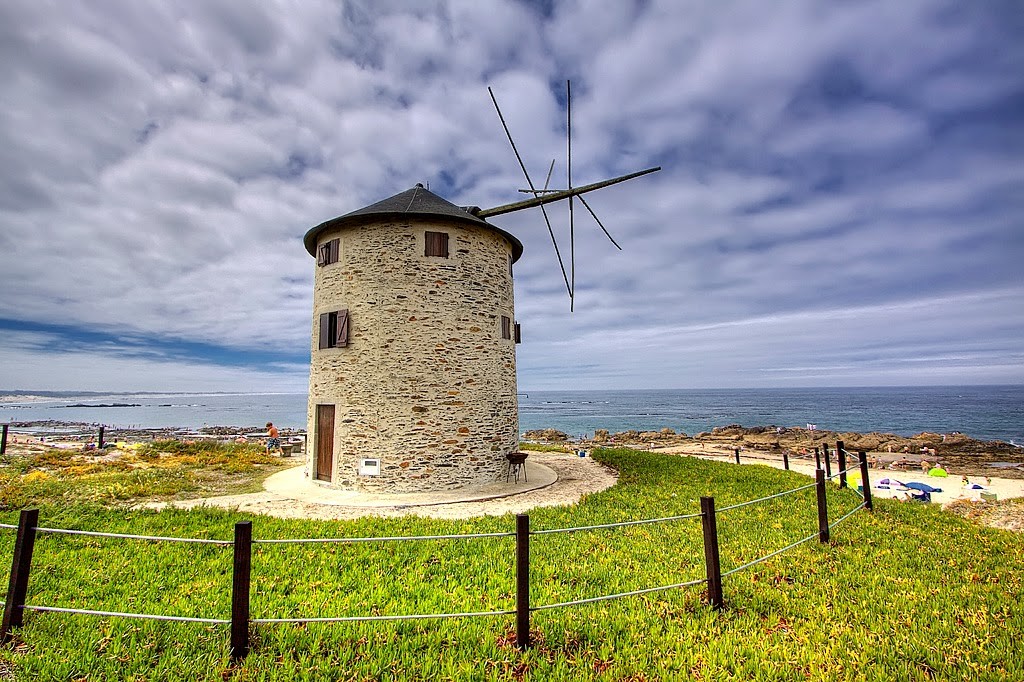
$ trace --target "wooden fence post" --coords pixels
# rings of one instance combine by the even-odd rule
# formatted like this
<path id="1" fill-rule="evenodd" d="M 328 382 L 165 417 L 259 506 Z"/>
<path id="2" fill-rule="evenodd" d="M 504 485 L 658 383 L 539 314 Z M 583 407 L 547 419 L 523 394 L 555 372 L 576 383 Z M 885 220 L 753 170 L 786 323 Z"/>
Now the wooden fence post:
<path id="1" fill-rule="evenodd" d="M 825 479 L 825 472 L 818 468 L 815 473 L 817 500 L 817 505 L 819 528 L 819 539 L 821 543 L 828 543 L 830 538 L 829 533 Z"/>
<path id="2" fill-rule="evenodd" d="M 831 478 L 832 475 L 831 470 L 831 455 L 829 451 L 828 445 L 823 443 L 823 453 L 825 473 L 827 478 Z"/>
<path id="3" fill-rule="evenodd" d="M 23 614 L 26 597 L 39 513 L 38 509 L 25 509 L 21 510 L 9 581 L 9 585 L 0 632 L 0 643 L 6 643 L 11 637 L 11 628 L 21 627 L 23 623 Z"/>
<path id="4" fill-rule="evenodd" d="M 9 426 L 5 423 L 2 427 L 2 435 L 0 435 L 0 455 L 5 454 L 7 447 L 8 432 Z"/>
<path id="5" fill-rule="evenodd" d="M 820 448 L 816 446 L 814 449 L 816 465 L 816 469 L 822 469 L 822 464 L 820 452 Z"/>
<path id="6" fill-rule="evenodd" d="M 740 456 L 740 449 L 741 448 L 737 447 L 734 449 L 735 455 L 735 460 L 736 464 L 740 464 L 741 463 Z"/>
<path id="7" fill-rule="evenodd" d="M 871 487 L 869 477 L 869 470 L 866 452 L 862 450 L 858 452 L 860 461 L 860 468 L 865 506 L 869 511 L 873 511 L 873 505 L 871 493 Z"/>
<path id="8" fill-rule="evenodd" d="M 104 435 L 105 427 L 101 425 L 99 428 L 97 447 L 97 449 L 102 450 L 104 447 Z"/>
<path id="9" fill-rule="evenodd" d="M 837 459 L 839 468 L 839 488 L 847 488 L 846 467 L 846 454 L 844 441 L 839 440 L 836 444 Z"/>
<path id="10" fill-rule="evenodd" d="M 789 453 L 787 449 L 783 449 L 783 457 L 784 469 L 788 471 L 790 468 L 789 457 Z"/>
<path id="11" fill-rule="evenodd" d="M 529 594 L 530 582 L 529 569 L 530 565 L 529 538 L 529 514 L 517 514 L 516 519 L 516 637 L 517 647 L 521 650 L 527 649 L 530 645 L 530 598 Z"/>
<path id="12" fill-rule="evenodd" d="M 701 497 L 701 508 L 707 579 L 708 601 L 714 608 L 719 610 L 723 608 L 724 604 L 715 508 L 714 497 Z"/>
<path id="13" fill-rule="evenodd" d="M 231 633 L 231 657 L 238 661 L 248 655 L 250 647 L 249 635 L 251 559 L 252 537 L 252 521 L 237 522 L 235 528 L 232 594 Z"/>

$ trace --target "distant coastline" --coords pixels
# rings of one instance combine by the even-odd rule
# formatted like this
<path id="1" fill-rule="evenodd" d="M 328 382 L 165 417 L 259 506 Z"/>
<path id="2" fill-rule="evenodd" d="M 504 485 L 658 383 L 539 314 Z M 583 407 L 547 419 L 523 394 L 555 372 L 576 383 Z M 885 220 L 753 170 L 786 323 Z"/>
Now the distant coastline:
<path id="1" fill-rule="evenodd" d="M 1024 443 L 1024 386 L 994 386 L 840 388 L 629 390 L 607 391 L 528 391 L 518 395 L 519 432 L 552 427 L 578 440 L 604 428 L 610 431 L 657 431 L 668 427 L 679 433 L 695 434 L 728 425 L 800 427 L 813 423 L 823 430 L 858 432 L 876 431 L 908 436 L 923 432 L 948 433 L 959 431 L 977 439 Z M 305 430 L 308 419 L 308 398 L 305 393 L 153 392 L 120 393 L 0 390 L 0 423 L 55 420 L 105 424 L 108 428 L 185 429 L 194 430 L 215 425 L 262 425 L 271 420 L 278 426 Z"/>

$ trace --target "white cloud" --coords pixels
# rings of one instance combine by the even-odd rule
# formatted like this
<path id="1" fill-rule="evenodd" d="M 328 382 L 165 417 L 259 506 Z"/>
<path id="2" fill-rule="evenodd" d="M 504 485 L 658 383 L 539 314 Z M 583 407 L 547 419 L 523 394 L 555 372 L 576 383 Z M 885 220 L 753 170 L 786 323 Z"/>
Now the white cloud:
<path id="1" fill-rule="evenodd" d="M 525 183 L 486 93 L 491 85 L 536 184 L 556 158 L 554 186 L 565 183 L 564 81 L 573 79 L 575 184 L 661 164 L 662 172 L 587 197 L 624 250 L 613 248 L 577 202 L 577 311 L 572 317 L 541 214 L 535 210 L 493 220 L 521 238 L 527 251 L 516 268 L 517 313 L 527 334 L 520 351 L 521 385 L 665 386 L 877 382 L 1018 380 L 1024 319 L 995 292 L 1020 291 L 1022 190 L 1019 98 L 1024 52 L 1000 6 L 920 0 L 823 5 L 814 1 L 611 3 L 565 0 L 544 8 L 523 2 L 352 2 L 57 5 L 20 0 L 0 8 L 0 287 L 1 349 L 14 364 L 0 368 L 0 387 L 30 378 L 14 365 L 38 373 L 37 389 L 74 379 L 101 390 L 112 375 L 212 386 L 295 380 L 293 374 L 222 367 L 197 353 L 193 362 L 74 350 L 57 355 L 9 340 L 17 329 L 50 325 L 255 353 L 274 353 L 300 365 L 309 343 L 313 262 L 300 240 L 311 226 L 426 181 L 456 204 L 496 205 L 518 199 Z M 849 309 L 855 333 L 840 344 L 816 321 Z M 549 210 L 568 263 L 568 224 L 564 205 Z M 918 312 L 918 301 L 941 301 L 946 317 Z M 910 301 L 910 312 L 880 313 Z"/>

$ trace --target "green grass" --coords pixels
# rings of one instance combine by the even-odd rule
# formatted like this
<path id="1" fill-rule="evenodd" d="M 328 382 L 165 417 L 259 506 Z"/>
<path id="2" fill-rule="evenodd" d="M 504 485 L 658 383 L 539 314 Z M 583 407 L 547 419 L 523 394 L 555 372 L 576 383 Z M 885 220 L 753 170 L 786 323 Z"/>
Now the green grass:
<path id="1" fill-rule="evenodd" d="M 511 616 L 418 621 L 254 626 L 253 651 L 239 666 L 229 663 L 227 626 L 29 612 L 13 643 L 0 650 L 0 661 L 16 670 L 19 679 L 46 680 L 552 680 L 787 679 L 838 680 L 999 680 L 1024 678 L 1018 647 L 1024 621 L 1021 603 L 1024 554 L 1020 535 L 983 528 L 931 506 L 878 501 L 875 513 L 858 513 L 834 529 L 830 545 L 811 542 L 724 579 L 726 609 L 717 613 L 704 602 L 701 586 L 533 613 L 534 647 L 523 654 L 515 648 Z M 255 545 L 253 559 L 252 618 L 490 611 L 514 609 L 514 546 L 511 538 L 390 543 Z M 38 539 L 27 601 L 33 604 L 227 619 L 230 610 L 231 548 L 45 534 Z M 693 520 L 531 537 L 531 602 L 540 605 L 699 579 L 704 573 L 700 520 Z M 702 495 L 715 495 L 717 508 L 805 484 L 808 478 L 762 466 L 742 466 L 619 449 L 594 451 L 594 457 L 620 470 L 620 484 L 569 507 L 537 509 L 529 516 L 535 530 L 695 513 Z M 512 531 L 513 516 L 454 521 L 407 518 L 337 522 L 280 520 L 213 510 L 134 511 L 80 501 L 40 506 L 41 526 L 230 540 L 236 521 L 252 519 L 254 538 L 359 537 Z M 768 502 L 718 514 L 722 562 L 725 571 L 815 532 L 817 525 L 813 489 Z M 830 519 L 835 519 L 860 503 L 856 493 L 829 487 Z M 15 534 L 0 532 L 0 580 L 5 584 Z M 17 523 L 16 511 L 0 512 L 1 522 Z"/>
<path id="2" fill-rule="evenodd" d="M 258 491 L 263 478 L 291 463 L 268 455 L 260 445 L 203 441 L 188 443 L 170 439 L 147 444 L 111 460 L 65 450 L 53 449 L 34 455 L 7 455 L 0 460 L 0 511 L 24 508 L 30 505 L 61 505 L 83 503 L 114 504 L 156 499 L 168 500 Z"/>

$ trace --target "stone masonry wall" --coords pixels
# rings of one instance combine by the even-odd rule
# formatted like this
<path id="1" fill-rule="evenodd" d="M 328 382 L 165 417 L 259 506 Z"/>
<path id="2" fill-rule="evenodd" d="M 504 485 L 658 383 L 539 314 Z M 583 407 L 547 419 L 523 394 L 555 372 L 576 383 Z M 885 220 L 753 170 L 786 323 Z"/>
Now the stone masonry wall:
<path id="1" fill-rule="evenodd" d="M 511 246 L 503 236 L 484 228 L 441 220 L 344 227 L 319 235 L 320 243 L 340 237 L 339 262 L 316 268 L 309 403 L 310 476 L 316 478 L 316 404 L 335 404 L 333 486 L 379 492 L 417 492 L 479 485 L 503 478 L 507 467 L 506 454 L 518 449 L 518 425 L 514 339 L 502 339 L 502 315 L 514 320 L 512 279 L 510 272 Z M 348 347 L 319 350 L 320 314 L 348 308 L 350 329 Z M 424 256 L 425 231 L 447 232 L 449 258 Z M 362 458 L 380 458 L 380 476 L 359 476 L 358 465 Z"/>

